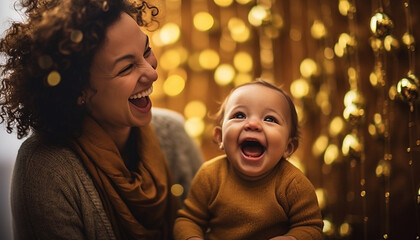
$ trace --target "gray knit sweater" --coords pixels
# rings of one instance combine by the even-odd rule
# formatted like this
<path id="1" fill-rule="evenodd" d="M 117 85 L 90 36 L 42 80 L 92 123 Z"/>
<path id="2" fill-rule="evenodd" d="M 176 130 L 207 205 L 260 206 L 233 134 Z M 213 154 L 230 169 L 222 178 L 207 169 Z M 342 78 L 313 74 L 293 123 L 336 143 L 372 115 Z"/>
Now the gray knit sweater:
<path id="1" fill-rule="evenodd" d="M 37 136 L 33 135 L 22 144 L 17 157 L 13 174 L 11 192 L 11 200 L 13 220 L 14 239 L 115 239 L 112 227 L 106 215 L 100 198 L 90 177 L 78 156 L 71 149 L 54 147 L 47 145 Z M 203 161 L 202 156 L 198 148 L 183 129 L 183 120 L 181 116 L 171 111 L 160 109 L 153 109 L 153 121 L 159 140 L 173 173 L 175 183 L 183 185 L 187 193 L 192 178 Z"/>

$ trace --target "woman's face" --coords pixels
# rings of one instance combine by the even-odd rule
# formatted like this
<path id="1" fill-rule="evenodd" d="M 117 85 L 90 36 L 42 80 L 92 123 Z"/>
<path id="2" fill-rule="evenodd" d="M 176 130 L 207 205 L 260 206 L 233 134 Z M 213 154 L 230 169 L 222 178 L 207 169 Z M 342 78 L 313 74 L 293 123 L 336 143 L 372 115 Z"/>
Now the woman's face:
<path id="1" fill-rule="evenodd" d="M 149 123 L 151 119 L 151 102 L 149 96 L 152 92 L 152 86 L 158 77 L 156 70 L 157 64 L 157 60 L 149 45 L 149 40 L 147 35 L 142 31 L 133 18 L 126 13 L 122 13 L 120 18 L 107 29 L 104 44 L 93 57 L 92 65 L 90 71 L 90 86 L 83 93 L 82 98 L 86 103 L 87 110 L 95 120 L 107 131 L 118 131 L 122 129 L 126 130 L 134 126 L 143 126 Z"/>

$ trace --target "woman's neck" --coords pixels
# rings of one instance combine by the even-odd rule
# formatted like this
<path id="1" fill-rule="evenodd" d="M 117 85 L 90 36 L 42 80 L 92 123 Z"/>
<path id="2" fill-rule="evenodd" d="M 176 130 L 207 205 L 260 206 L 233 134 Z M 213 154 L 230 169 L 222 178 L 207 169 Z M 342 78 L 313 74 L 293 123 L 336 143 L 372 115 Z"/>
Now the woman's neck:
<path id="1" fill-rule="evenodd" d="M 129 127 L 121 129 L 122 128 L 109 128 L 103 127 L 104 129 L 115 143 L 120 153 L 122 153 L 126 147 L 126 145 L 130 135 L 131 128 Z"/>

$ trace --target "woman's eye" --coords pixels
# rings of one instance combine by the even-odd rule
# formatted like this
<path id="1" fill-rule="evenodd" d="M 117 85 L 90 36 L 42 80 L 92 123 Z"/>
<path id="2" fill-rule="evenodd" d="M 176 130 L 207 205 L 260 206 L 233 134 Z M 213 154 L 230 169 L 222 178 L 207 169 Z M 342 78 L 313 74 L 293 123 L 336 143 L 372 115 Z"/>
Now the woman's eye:
<path id="1" fill-rule="evenodd" d="M 125 67 L 120 71 L 119 71 L 117 75 L 122 75 L 126 73 L 131 69 L 133 68 L 134 64 L 130 64 Z"/>
<path id="2" fill-rule="evenodd" d="M 146 50 L 144 52 L 143 57 L 146 58 L 150 55 L 152 49 L 149 45 Z"/>
<path id="3" fill-rule="evenodd" d="M 241 113 L 243 112 L 237 112 L 239 113 L 235 113 L 232 117 L 233 118 L 240 119 L 244 119 L 246 117 L 245 114 Z"/>
<path id="4" fill-rule="evenodd" d="M 268 116 L 264 118 L 264 121 L 276 123 L 278 123 L 278 121 L 275 117 L 269 116 Z"/>

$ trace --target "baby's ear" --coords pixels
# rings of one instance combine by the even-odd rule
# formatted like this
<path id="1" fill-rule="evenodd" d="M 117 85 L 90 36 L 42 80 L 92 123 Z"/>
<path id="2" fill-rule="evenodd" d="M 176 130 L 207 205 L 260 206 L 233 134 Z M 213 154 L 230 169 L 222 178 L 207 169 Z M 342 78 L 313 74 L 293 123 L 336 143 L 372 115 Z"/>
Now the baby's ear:
<path id="1" fill-rule="evenodd" d="M 296 138 L 291 138 L 293 139 L 289 139 L 289 142 L 283 156 L 287 159 L 289 157 L 296 151 L 298 144 L 298 139 Z"/>
<path id="2" fill-rule="evenodd" d="M 219 147 L 222 151 L 223 149 L 222 135 L 222 131 L 221 127 L 217 126 L 213 129 L 213 141 L 217 144 L 218 144 Z"/>

